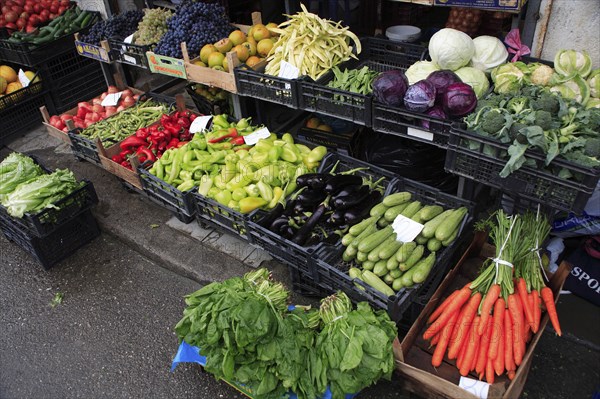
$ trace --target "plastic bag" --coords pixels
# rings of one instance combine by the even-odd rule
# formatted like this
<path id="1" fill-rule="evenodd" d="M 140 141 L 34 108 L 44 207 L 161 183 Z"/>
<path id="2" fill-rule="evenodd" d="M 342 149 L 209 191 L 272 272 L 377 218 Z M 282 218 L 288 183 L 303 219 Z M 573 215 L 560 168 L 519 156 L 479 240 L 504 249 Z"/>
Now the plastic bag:
<path id="1" fill-rule="evenodd" d="M 444 169 L 446 151 L 431 145 L 387 134 L 379 133 L 367 130 L 360 137 L 357 154 L 358 158 L 390 171 L 403 177 L 421 182 L 446 192 L 456 192 L 458 181 L 456 176 L 446 173 Z"/>
<path id="2" fill-rule="evenodd" d="M 573 213 L 562 213 L 555 218 L 552 224 L 552 235 L 565 238 L 600 234 L 600 180 L 594 192 L 588 201 L 584 209 L 580 215 Z"/>

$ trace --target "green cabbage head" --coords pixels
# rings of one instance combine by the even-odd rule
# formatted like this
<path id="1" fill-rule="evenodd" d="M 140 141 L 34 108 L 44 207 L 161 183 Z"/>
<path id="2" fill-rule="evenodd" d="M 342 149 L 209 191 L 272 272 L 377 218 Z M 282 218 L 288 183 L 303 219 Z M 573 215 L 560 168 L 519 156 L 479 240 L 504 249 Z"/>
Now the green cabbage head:
<path id="1" fill-rule="evenodd" d="M 431 37 L 428 48 L 431 59 L 442 69 L 449 69 L 454 71 L 468 64 L 475 53 L 475 46 L 470 36 L 463 32 L 450 28 L 444 28 L 437 32 Z"/>

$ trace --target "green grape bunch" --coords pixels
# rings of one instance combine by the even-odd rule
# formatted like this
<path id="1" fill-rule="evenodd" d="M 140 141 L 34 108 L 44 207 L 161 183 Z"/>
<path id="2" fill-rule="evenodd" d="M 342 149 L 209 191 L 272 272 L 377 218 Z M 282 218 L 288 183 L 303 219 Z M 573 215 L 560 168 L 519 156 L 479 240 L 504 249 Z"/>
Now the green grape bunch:
<path id="1" fill-rule="evenodd" d="M 162 37 L 167 31 L 167 21 L 173 16 L 173 11 L 159 8 L 155 8 L 153 9 L 145 9 L 143 18 L 138 25 L 138 29 L 134 36 L 134 44 L 143 45 L 152 45 L 158 43 Z"/>

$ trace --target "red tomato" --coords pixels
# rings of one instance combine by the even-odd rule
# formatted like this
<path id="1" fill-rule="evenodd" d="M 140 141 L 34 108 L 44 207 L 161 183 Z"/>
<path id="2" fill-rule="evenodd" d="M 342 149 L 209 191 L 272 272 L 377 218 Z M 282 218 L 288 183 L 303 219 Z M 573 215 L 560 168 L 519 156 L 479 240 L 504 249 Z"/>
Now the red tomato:
<path id="1" fill-rule="evenodd" d="M 16 30 L 17 28 L 17 27 L 14 23 L 10 22 L 5 24 L 6 28 L 13 30 Z"/>
<path id="2" fill-rule="evenodd" d="M 37 28 L 35 26 L 27 25 L 26 28 L 26 32 L 29 33 L 30 33 L 36 30 Z"/>
<path id="3" fill-rule="evenodd" d="M 41 20 L 39 16 L 35 15 L 31 15 L 29 19 L 29 25 L 34 26 L 34 27 L 40 24 L 41 22 Z"/>
<path id="4" fill-rule="evenodd" d="M 6 13 L 5 12 L 4 16 L 7 23 L 12 23 L 18 20 L 18 15 L 17 13 L 13 11 L 10 11 Z"/>
<path id="5" fill-rule="evenodd" d="M 53 3 L 50 7 L 50 9 L 49 7 L 51 13 L 56 14 L 58 13 L 59 5 L 57 3 Z"/>
<path id="6" fill-rule="evenodd" d="M 18 14 L 21 14 L 23 12 L 23 8 L 21 6 L 17 5 L 14 5 L 11 7 L 13 11 L 14 11 Z"/>
<path id="7" fill-rule="evenodd" d="M 20 15 L 20 18 L 22 18 L 26 20 L 28 19 L 30 15 L 29 14 L 29 13 L 24 11 L 24 13 L 23 11 Z"/>
<path id="8" fill-rule="evenodd" d="M 64 7 L 68 7 L 70 2 L 69 0 L 61 0 L 60 3 L 60 5 Z"/>
<path id="9" fill-rule="evenodd" d="M 66 120 L 71 120 L 75 117 L 73 116 L 74 115 L 64 114 L 60 116 L 60 118 L 65 124 L 66 122 Z"/>
<path id="10" fill-rule="evenodd" d="M 7 5 L 3 5 L 1 8 L 2 14 L 4 15 L 9 12 L 12 11 L 11 7 Z"/>
<path id="11" fill-rule="evenodd" d="M 18 29 L 24 29 L 27 24 L 27 21 L 25 19 L 21 18 L 19 18 L 16 23 Z"/>
<path id="12" fill-rule="evenodd" d="M 29 4 L 25 4 L 23 8 L 25 12 L 31 13 L 34 12 L 34 8 L 33 5 Z"/>
<path id="13" fill-rule="evenodd" d="M 53 13 L 50 13 L 48 17 L 49 20 L 52 20 L 57 17 L 57 15 Z"/>
<path id="14" fill-rule="evenodd" d="M 50 13 L 49 10 L 45 9 L 43 9 L 40 13 L 40 17 L 45 18 L 43 17 L 48 18 Z"/>
<path id="15" fill-rule="evenodd" d="M 42 8 L 41 4 L 37 3 L 36 2 L 33 6 L 34 12 L 38 14 L 41 12 Z"/>
<path id="16" fill-rule="evenodd" d="M 67 8 L 68 7 L 60 6 L 58 9 L 58 14 L 61 15 L 62 15 Z"/>

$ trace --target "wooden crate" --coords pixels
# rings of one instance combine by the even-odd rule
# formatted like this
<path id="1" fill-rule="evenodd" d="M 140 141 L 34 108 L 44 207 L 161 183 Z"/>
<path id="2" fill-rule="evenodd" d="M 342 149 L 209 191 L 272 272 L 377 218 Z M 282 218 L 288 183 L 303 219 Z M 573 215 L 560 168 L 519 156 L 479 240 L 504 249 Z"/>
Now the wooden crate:
<path id="1" fill-rule="evenodd" d="M 184 59 L 184 64 L 188 80 L 192 82 L 198 83 L 223 89 L 227 91 L 236 94 L 237 90 L 233 69 L 239 65 L 239 61 L 235 53 L 230 51 L 226 56 L 229 67 L 229 71 L 221 71 L 206 67 L 195 65 L 194 62 L 199 60 L 200 56 L 190 59 L 185 43 L 182 43 L 182 51 Z M 261 12 L 252 12 L 252 24 L 257 24 L 262 23 Z M 251 26 L 238 24 L 232 24 L 237 28 L 246 33 L 250 30 Z"/>
<path id="2" fill-rule="evenodd" d="M 45 105 L 39 109 L 43 119 L 42 122 L 46 129 L 49 135 L 55 137 L 64 142 L 70 145 L 72 145 L 71 141 L 67 133 L 60 130 L 56 128 L 50 124 L 50 115 Z M 117 84 L 117 87 L 122 90 L 129 89 L 135 94 L 143 95 L 143 91 L 130 87 L 122 85 Z M 60 114 L 59 116 L 67 114 L 73 116 L 77 114 L 78 107 L 74 107 Z M 88 102 L 93 100 L 91 98 Z"/>
<path id="3" fill-rule="evenodd" d="M 422 336 L 429 316 L 446 297 L 456 289 L 459 289 L 475 277 L 484 259 L 495 256 L 494 247 L 485 243 L 486 236 L 478 233 L 458 263 L 448 274 L 430 300 L 401 343 L 397 340 L 394 344 L 394 351 L 396 359 L 396 367 L 399 374 L 398 380 L 404 388 L 420 396 L 430 398 L 457 399 L 478 399 L 476 396 L 462 389 L 458 385 L 461 376 L 453 361 L 448 361 L 447 356 L 440 367 L 436 369 L 430 364 L 434 348 L 429 348 L 429 341 L 423 340 Z M 520 366 L 516 369 L 516 375 L 512 381 L 505 375 L 496 378 L 495 382 L 489 388 L 488 398 L 498 398 L 507 399 L 518 398 L 522 391 L 531 366 L 534 351 L 539 341 L 549 320 L 548 315 L 544 313 L 538 333 L 533 336 L 527 347 L 527 351 Z M 549 287 L 553 290 L 556 301 L 567 276 L 570 272 L 570 264 L 563 262 L 556 273 L 550 278 Z M 479 379 L 476 376 L 469 374 L 469 378 Z"/>

